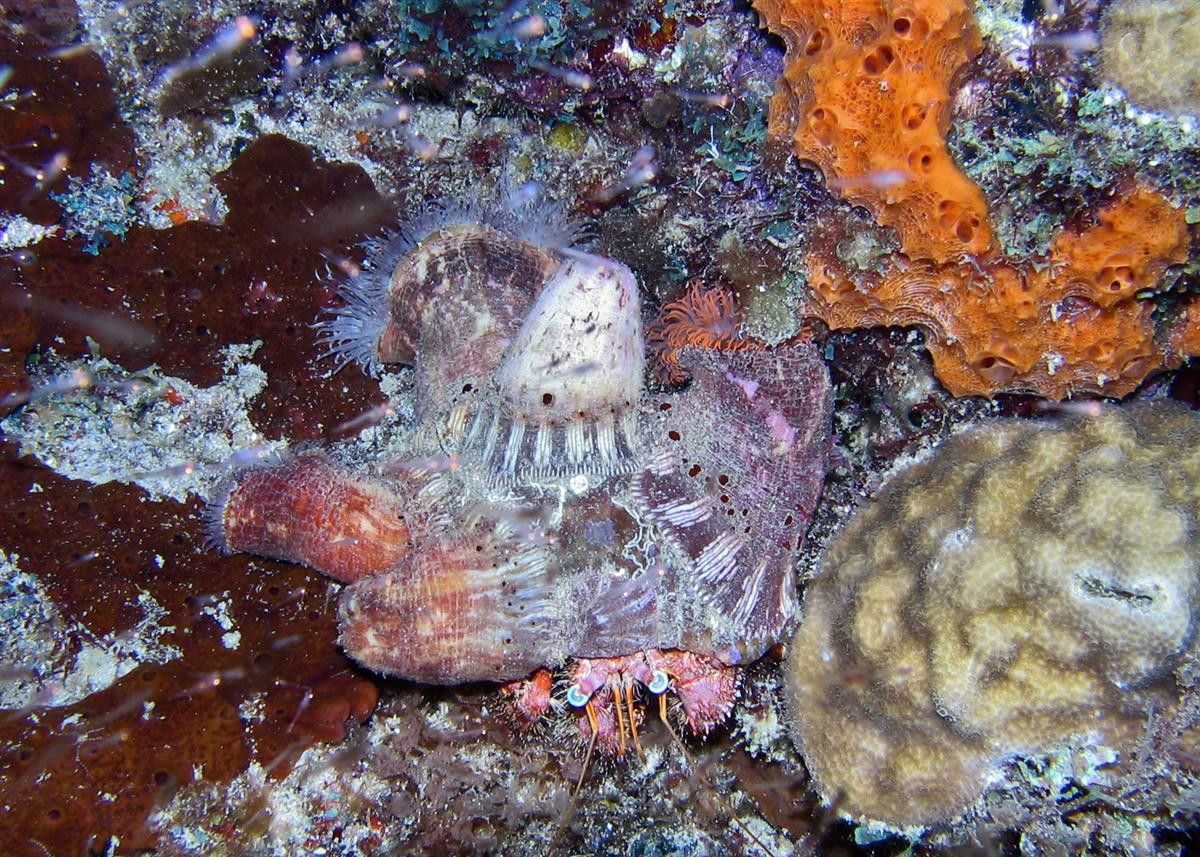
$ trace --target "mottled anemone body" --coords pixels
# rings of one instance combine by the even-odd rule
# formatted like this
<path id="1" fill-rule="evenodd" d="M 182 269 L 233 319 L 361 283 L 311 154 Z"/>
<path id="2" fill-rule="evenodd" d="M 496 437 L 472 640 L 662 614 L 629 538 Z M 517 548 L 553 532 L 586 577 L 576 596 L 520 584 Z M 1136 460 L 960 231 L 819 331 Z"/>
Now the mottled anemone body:
<path id="1" fill-rule="evenodd" d="M 349 583 L 340 600 L 341 643 L 364 667 L 436 685 L 481 680 L 514 681 L 574 659 L 627 659 L 652 651 L 692 653 L 715 671 L 750 661 L 784 638 L 795 620 L 794 561 L 823 479 L 830 414 L 828 372 L 807 343 L 772 350 L 681 346 L 676 359 L 693 380 L 684 392 L 645 393 L 646 347 L 637 282 L 632 271 L 616 261 L 570 248 L 580 232 L 547 209 L 505 201 L 445 210 L 376 244 L 362 274 L 344 285 L 346 304 L 323 328 L 329 355 L 377 374 L 385 364 L 404 363 L 414 367 L 417 418 L 400 451 L 388 450 L 389 464 L 368 475 L 324 469 L 318 478 L 325 496 L 382 496 L 378 508 L 345 513 L 324 506 L 308 477 L 295 478 L 292 496 L 269 471 L 252 471 L 233 488 L 213 520 L 224 522 L 224 540 L 230 547 L 301 562 Z M 697 723 L 707 728 L 733 704 L 735 680 L 702 681 L 725 693 Z M 332 531 L 341 551 L 332 563 L 320 536 Z M 443 461 L 443 467 L 395 466 L 406 455 L 410 461 Z M 349 574 L 356 551 L 365 557 Z"/>

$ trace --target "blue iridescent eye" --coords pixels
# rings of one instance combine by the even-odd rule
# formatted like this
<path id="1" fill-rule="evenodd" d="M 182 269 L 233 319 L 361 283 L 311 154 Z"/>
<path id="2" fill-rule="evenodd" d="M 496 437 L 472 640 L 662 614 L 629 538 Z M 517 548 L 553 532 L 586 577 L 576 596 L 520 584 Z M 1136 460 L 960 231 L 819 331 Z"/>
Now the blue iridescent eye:
<path id="1" fill-rule="evenodd" d="M 655 670 L 652 676 L 652 680 L 647 687 L 652 694 L 659 695 L 666 691 L 669 686 L 669 677 L 663 670 Z"/>
<path id="2" fill-rule="evenodd" d="M 585 706 L 591 696 L 583 693 L 577 685 L 572 685 L 567 692 L 567 700 L 570 705 L 577 708 Z"/>

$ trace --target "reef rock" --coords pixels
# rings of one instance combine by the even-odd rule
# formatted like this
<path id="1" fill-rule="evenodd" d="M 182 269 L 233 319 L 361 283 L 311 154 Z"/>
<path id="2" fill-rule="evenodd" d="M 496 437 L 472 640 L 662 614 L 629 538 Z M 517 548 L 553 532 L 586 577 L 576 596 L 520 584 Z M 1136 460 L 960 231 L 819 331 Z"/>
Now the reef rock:
<path id="1" fill-rule="evenodd" d="M 1080 746 L 1112 762 L 1111 785 L 1124 806 L 1137 806 L 1139 789 L 1119 780 L 1139 757 L 1156 781 L 1170 778 L 1170 753 L 1189 759 L 1195 735 L 1184 715 L 1195 707 L 1196 635 L 1200 590 L 1200 416 L 1181 406 L 1160 401 L 1047 424 L 1006 420 L 970 430 L 943 444 L 930 458 L 898 472 L 840 533 L 805 595 L 801 627 L 788 654 L 787 683 L 796 740 L 822 798 L 850 817 L 905 831 L 952 821 L 977 806 L 986 787 L 1008 783 L 1013 758 Z"/>

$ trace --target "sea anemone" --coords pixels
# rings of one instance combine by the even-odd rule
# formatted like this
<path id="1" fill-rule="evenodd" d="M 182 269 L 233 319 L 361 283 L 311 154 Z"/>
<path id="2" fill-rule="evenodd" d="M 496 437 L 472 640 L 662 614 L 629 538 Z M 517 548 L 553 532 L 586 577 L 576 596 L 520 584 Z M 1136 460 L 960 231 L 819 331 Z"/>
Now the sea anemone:
<path id="1" fill-rule="evenodd" d="M 550 255 L 587 245 L 584 231 L 561 202 L 542 199 L 540 186 L 533 182 L 518 186 L 506 182 L 495 196 L 481 193 L 460 201 L 443 201 L 415 218 L 385 230 L 362 245 L 367 253 L 363 263 L 337 285 L 344 304 L 318 325 L 325 349 L 321 356 L 337 360 L 336 372 L 351 363 L 359 363 L 368 375 L 378 378 L 385 360 L 381 354 L 381 341 L 392 317 L 393 275 L 400 262 L 418 245 L 438 233 L 458 227 L 473 227 L 505 234 Z"/>
<path id="2" fill-rule="evenodd" d="M 684 296 L 663 306 L 657 319 L 647 330 L 647 345 L 651 355 L 655 375 L 662 384 L 677 384 L 687 380 L 687 374 L 682 368 L 679 358 L 681 349 L 689 346 L 732 351 L 761 348 L 762 344 L 739 333 L 742 315 L 731 292 L 721 287 L 703 289 L 699 281 L 694 281 Z"/>

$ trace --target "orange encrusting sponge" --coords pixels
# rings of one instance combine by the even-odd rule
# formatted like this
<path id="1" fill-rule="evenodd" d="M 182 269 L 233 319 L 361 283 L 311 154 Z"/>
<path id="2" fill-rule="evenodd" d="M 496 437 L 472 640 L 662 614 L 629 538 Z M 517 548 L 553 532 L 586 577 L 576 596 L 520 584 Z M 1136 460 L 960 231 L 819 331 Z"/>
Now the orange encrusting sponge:
<path id="1" fill-rule="evenodd" d="M 911 0 L 889 4 L 878 0 L 754 0 L 769 27 L 787 42 L 785 69 L 771 103 L 769 131 L 776 138 L 791 139 L 797 154 L 820 167 L 829 186 L 850 202 L 868 207 L 882 225 L 896 229 L 901 246 L 884 275 L 846 271 L 830 251 L 814 247 L 808 259 L 811 293 L 803 311 L 836 329 L 911 324 L 924 328 L 938 377 L 955 396 L 1023 390 L 1055 399 L 1078 393 L 1127 394 L 1152 372 L 1200 349 L 1194 325 L 1177 325 L 1165 350 L 1156 342 L 1153 306 L 1135 296 L 1154 287 L 1167 267 L 1187 260 L 1188 236 L 1184 214 L 1151 188 L 1129 187 L 1098 214 L 1095 226 L 1059 233 L 1046 257 L 1021 263 L 1006 260 L 995 248 L 982 192 L 955 164 L 945 146 L 954 76 L 980 52 L 980 38 L 965 0 Z"/>
<path id="2" fill-rule="evenodd" d="M 987 206 L 980 189 L 960 171 L 948 154 L 945 137 L 949 124 L 952 80 L 956 72 L 978 54 L 982 44 L 965 0 L 929 0 L 895 5 L 876 2 L 821 2 L 817 0 L 756 0 L 755 7 L 788 45 L 788 61 L 770 106 L 769 134 L 777 138 L 791 137 L 798 155 L 819 165 L 828 183 L 850 201 L 869 208 L 880 223 L 898 231 L 902 250 L 910 259 L 930 259 L 941 262 L 989 252 L 993 242 L 986 216 Z"/>
<path id="3" fill-rule="evenodd" d="M 1153 191 L 1139 188 L 1119 198 L 1100 213 L 1098 224 L 1080 232 L 1064 231 L 1054 241 L 1048 259 L 1020 265 L 997 259 L 953 265 L 900 262 L 877 281 L 860 275 L 852 282 L 832 255 L 815 252 L 809 260 L 812 293 L 806 310 L 833 328 L 891 325 L 923 327 L 939 379 L 954 395 L 991 394 L 1004 390 L 1031 391 L 1056 400 L 1081 391 L 1123 397 L 1164 361 L 1155 339 L 1151 304 L 1134 298 L 1139 291 L 1152 287 L 1167 266 L 1187 259 L 1188 238 L 1184 214 Z"/>

